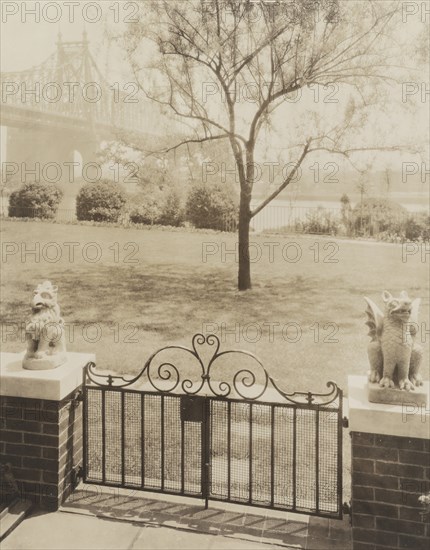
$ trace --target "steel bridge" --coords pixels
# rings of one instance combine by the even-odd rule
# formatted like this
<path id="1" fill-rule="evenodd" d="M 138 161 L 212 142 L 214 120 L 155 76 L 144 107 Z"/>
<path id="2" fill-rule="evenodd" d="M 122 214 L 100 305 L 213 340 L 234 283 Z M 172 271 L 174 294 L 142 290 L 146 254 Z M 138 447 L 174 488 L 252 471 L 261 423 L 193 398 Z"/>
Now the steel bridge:
<path id="1" fill-rule="evenodd" d="M 100 71 L 91 53 L 85 30 L 81 41 L 64 42 L 59 33 L 56 50 L 43 63 L 21 72 L 1 72 L 2 92 L 2 108 L 1 125 L 8 127 L 7 148 L 7 161 L 20 163 L 39 162 L 65 162 L 73 160 L 73 152 L 77 149 L 81 154 L 84 163 L 94 159 L 101 142 L 114 139 L 118 136 L 131 133 L 141 137 L 145 135 L 143 110 L 137 94 L 137 84 L 122 90 L 119 84 L 109 83 Z"/>

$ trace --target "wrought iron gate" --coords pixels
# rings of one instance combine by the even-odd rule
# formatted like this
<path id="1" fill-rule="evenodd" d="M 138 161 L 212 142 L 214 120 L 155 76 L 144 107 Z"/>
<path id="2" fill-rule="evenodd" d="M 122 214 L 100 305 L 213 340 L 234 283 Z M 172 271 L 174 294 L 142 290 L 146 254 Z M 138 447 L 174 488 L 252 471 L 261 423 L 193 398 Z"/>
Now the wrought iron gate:
<path id="1" fill-rule="evenodd" d="M 137 376 L 130 378 L 97 372 L 94 363 L 89 363 L 84 371 L 84 482 L 197 497 L 207 500 L 218 500 L 336 518 L 342 518 L 342 392 L 334 382 L 327 382 L 328 393 L 295 392 L 289 395 L 281 390 L 257 357 L 246 351 L 235 350 L 219 352 L 220 342 L 216 336 L 196 334 L 192 340 L 192 348 L 168 346 L 154 353 Z M 199 375 L 192 377 L 188 373 L 197 367 Z M 184 369 L 188 378 L 181 379 L 180 373 Z"/>

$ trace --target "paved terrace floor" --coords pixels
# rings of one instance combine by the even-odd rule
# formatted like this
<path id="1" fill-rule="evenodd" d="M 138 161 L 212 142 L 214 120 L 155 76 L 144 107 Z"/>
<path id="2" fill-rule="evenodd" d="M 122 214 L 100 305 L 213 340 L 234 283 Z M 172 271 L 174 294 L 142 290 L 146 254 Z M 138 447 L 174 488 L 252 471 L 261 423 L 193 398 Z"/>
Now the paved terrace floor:
<path id="1" fill-rule="evenodd" d="M 340 521 L 210 501 L 209 509 L 205 511 L 202 501 L 186 498 L 82 485 L 57 513 L 35 512 L 21 523 L 1 544 L 2 550 L 51 550 L 111 549 L 150 550 L 174 549 L 181 550 L 242 550 L 290 548 L 312 550 L 351 550 L 351 534 L 348 517 Z"/>
<path id="2" fill-rule="evenodd" d="M 351 550 L 351 534 L 348 517 L 340 521 L 210 501 L 209 510 L 204 510 L 203 502 L 194 499 L 114 489 L 106 487 L 86 486 L 81 485 L 58 512 L 48 513 L 36 511 L 21 523 L 1 544 L 2 550 L 48 550 L 52 549 L 65 550 L 111 549 L 150 550 L 173 549 L 198 550 L 248 550 L 271 548 L 290 548 L 312 550 Z"/>

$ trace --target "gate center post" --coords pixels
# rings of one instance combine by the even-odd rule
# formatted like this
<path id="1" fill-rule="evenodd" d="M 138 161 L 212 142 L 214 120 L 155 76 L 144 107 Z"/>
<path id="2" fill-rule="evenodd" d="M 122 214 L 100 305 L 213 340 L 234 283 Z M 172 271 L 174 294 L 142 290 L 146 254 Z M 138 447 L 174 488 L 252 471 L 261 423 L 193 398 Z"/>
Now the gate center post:
<path id="1" fill-rule="evenodd" d="M 202 489 L 205 502 L 205 509 L 208 509 L 209 504 L 210 486 L 211 481 L 210 460 L 211 451 L 210 446 L 210 408 L 210 399 L 205 396 L 203 406 L 204 414 L 202 424 Z"/>

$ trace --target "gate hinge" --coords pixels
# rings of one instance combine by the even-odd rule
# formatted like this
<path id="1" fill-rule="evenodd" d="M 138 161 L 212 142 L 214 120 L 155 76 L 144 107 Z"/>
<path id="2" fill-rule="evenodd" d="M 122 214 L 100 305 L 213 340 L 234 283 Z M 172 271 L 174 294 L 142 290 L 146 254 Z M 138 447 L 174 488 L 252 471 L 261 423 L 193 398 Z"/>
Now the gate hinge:
<path id="1" fill-rule="evenodd" d="M 83 392 L 82 389 L 78 389 L 73 396 L 71 400 L 72 406 L 76 407 L 78 404 L 84 400 Z"/>
<path id="2" fill-rule="evenodd" d="M 75 489 L 79 483 L 79 480 L 83 480 L 83 476 L 84 472 L 82 466 L 80 465 L 77 467 L 73 468 L 72 473 L 72 485 L 73 489 Z"/>
<path id="3" fill-rule="evenodd" d="M 19 487 L 13 473 L 12 467 L 10 463 L 0 463 L 0 485 L 2 496 L 6 496 L 8 494 L 13 495 L 14 497 L 20 494 Z"/>
<path id="4" fill-rule="evenodd" d="M 344 428 L 348 428 L 349 426 L 349 420 L 345 415 L 342 420 L 342 425 Z"/>
<path id="5" fill-rule="evenodd" d="M 343 514 L 348 515 L 349 515 L 350 521 L 350 525 L 352 525 L 352 508 L 350 502 L 344 502 L 342 506 L 342 508 Z"/>

